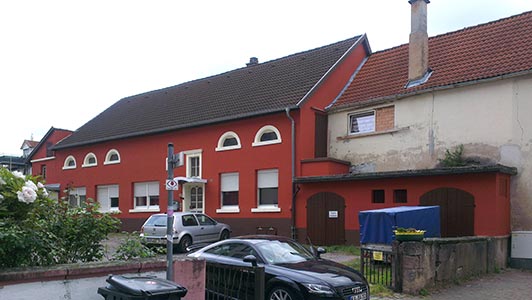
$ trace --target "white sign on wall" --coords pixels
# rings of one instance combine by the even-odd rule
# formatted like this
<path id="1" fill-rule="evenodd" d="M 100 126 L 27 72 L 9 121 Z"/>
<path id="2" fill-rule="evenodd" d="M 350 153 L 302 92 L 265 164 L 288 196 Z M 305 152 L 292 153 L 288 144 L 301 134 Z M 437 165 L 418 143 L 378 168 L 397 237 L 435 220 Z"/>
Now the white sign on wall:
<path id="1" fill-rule="evenodd" d="M 329 214 L 329 218 L 338 218 L 338 211 L 330 211 L 328 212 Z"/>

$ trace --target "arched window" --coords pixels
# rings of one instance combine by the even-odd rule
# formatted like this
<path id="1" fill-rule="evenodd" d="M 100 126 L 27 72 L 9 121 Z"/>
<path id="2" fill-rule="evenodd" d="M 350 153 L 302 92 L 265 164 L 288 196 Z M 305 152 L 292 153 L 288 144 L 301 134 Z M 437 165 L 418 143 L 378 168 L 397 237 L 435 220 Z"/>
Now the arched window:
<path id="1" fill-rule="evenodd" d="M 225 133 L 219 138 L 217 146 L 215 150 L 218 151 L 223 151 L 227 150 L 240 149 L 241 145 L 240 140 L 238 136 L 235 132 L 230 131 Z"/>
<path id="2" fill-rule="evenodd" d="M 85 157 L 82 167 L 90 167 L 95 166 L 97 165 L 97 161 L 96 157 L 94 153 L 88 153 Z"/>
<path id="3" fill-rule="evenodd" d="M 120 163 L 120 157 L 119 153 L 116 149 L 112 149 L 107 152 L 106 157 L 104 163 L 104 165 L 111 164 L 115 164 Z"/>
<path id="4" fill-rule="evenodd" d="M 282 142 L 281 137 L 279 130 L 275 127 L 270 125 L 266 125 L 257 131 L 254 141 L 252 145 L 253 146 L 260 146 L 264 145 L 277 144 Z"/>
<path id="5" fill-rule="evenodd" d="M 75 169 L 76 167 L 76 162 L 75 158 L 71 155 L 65 159 L 63 169 Z"/>

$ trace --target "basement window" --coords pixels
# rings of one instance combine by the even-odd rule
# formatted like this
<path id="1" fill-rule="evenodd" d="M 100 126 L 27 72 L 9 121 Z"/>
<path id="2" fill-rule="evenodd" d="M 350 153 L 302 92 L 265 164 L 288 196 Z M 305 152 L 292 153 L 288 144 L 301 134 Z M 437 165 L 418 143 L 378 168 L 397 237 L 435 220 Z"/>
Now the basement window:
<path id="1" fill-rule="evenodd" d="M 383 190 L 373 190 L 372 193 L 372 203 L 385 203 L 385 191 Z"/>
<path id="2" fill-rule="evenodd" d="M 394 190 L 394 203 L 407 203 L 407 190 L 405 189 L 396 189 L 398 190 Z"/>

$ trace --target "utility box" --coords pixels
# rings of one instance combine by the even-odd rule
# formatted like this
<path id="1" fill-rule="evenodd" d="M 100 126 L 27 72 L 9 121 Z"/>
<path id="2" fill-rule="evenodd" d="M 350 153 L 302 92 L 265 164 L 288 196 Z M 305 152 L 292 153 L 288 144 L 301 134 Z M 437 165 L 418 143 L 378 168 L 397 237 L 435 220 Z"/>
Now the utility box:
<path id="1" fill-rule="evenodd" d="M 402 206 L 396 207 L 372 210 L 360 211 L 359 214 L 360 236 L 360 244 L 368 244 L 390 246 L 395 238 L 393 231 L 398 227 L 409 228 L 414 228 L 418 230 L 425 230 L 425 237 L 440 237 L 440 206 Z"/>

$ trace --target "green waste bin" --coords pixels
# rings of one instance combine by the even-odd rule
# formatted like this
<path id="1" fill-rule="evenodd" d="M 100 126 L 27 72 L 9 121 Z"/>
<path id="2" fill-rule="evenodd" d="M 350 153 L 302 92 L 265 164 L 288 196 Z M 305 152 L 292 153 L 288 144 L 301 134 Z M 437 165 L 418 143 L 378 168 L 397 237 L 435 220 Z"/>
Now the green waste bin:
<path id="1" fill-rule="evenodd" d="M 141 277 L 129 277 L 117 275 L 115 276 L 110 275 L 106 280 L 108 286 L 98 288 L 98 294 L 102 295 L 107 300 L 179 300 L 186 295 L 187 289 L 171 281 L 165 279 L 161 279 L 153 276 Z"/>

